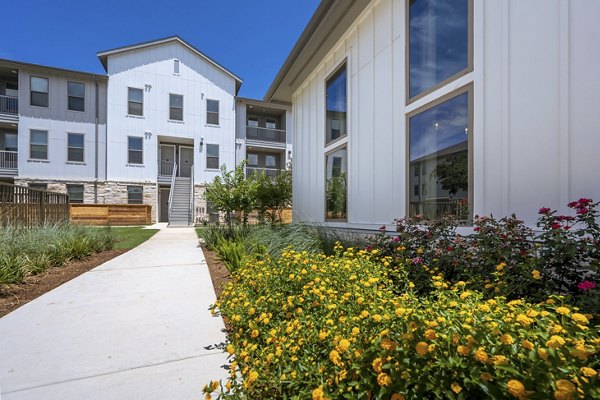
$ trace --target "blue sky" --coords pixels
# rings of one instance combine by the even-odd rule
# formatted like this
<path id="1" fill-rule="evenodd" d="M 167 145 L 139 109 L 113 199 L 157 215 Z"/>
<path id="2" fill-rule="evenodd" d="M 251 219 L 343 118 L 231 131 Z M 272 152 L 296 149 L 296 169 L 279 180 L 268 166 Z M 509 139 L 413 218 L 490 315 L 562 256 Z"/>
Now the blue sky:
<path id="1" fill-rule="evenodd" d="M 3 38 L 0 42 L 0 57 L 27 62 L 99 73 L 105 72 L 95 54 L 99 51 L 173 35 L 178 35 L 239 76 L 244 80 L 239 96 L 263 99 L 262 98 L 279 69 L 318 5 L 319 0 L 177 0 L 164 1 L 150 0 L 104 0 L 100 2 L 88 0 L 8 0 L 4 6 L 11 11 L 3 20 Z"/>

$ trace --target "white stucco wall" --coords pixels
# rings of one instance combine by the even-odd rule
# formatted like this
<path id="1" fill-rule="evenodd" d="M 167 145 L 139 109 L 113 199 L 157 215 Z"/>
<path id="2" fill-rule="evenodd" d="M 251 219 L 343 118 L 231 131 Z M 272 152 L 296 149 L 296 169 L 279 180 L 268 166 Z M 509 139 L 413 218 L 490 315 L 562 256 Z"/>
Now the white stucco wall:
<path id="1" fill-rule="evenodd" d="M 473 173 L 473 214 L 501 216 L 514 213 L 532 225 L 537 218 L 537 208 L 545 206 L 565 211 L 567 201 L 581 197 L 600 199 L 600 159 L 596 154 L 600 146 L 600 76 L 596 68 L 600 61 L 600 48 L 595 42 L 600 35 L 600 2 L 593 0 L 536 0 L 474 1 L 474 71 L 407 106 L 405 98 L 405 0 L 380 0 L 372 2 L 313 72 L 300 86 L 293 95 L 294 171 L 294 211 L 296 219 L 324 222 L 324 154 L 338 145 L 324 147 L 325 78 L 346 59 L 348 67 L 348 222 L 329 224 L 359 228 L 376 228 L 406 214 L 406 114 L 445 94 L 472 82 L 474 86 Z"/>

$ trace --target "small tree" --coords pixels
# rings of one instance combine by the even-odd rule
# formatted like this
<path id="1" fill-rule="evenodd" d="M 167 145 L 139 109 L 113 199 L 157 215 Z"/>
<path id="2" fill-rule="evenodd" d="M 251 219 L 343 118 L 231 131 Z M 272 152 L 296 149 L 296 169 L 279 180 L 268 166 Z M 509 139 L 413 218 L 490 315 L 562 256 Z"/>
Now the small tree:
<path id="1" fill-rule="evenodd" d="M 256 185 L 252 179 L 246 179 L 244 171 L 244 162 L 231 171 L 227 171 L 226 166 L 221 166 L 221 175 L 216 177 L 212 183 L 208 184 L 204 194 L 205 200 L 213 204 L 214 207 L 225 215 L 225 220 L 229 228 L 232 228 L 232 213 L 240 210 L 243 214 L 242 224 L 247 225 L 247 215 L 253 210 L 255 205 Z"/>
<path id="2" fill-rule="evenodd" d="M 285 170 L 279 172 L 274 179 L 269 178 L 265 173 L 254 175 L 254 179 L 256 183 L 256 208 L 258 212 L 259 220 L 264 221 L 268 218 L 271 223 L 274 224 L 282 219 L 281 216 L 283 209 L 291 205 L 292 197 L 292 175 L 291 170 Z"/>

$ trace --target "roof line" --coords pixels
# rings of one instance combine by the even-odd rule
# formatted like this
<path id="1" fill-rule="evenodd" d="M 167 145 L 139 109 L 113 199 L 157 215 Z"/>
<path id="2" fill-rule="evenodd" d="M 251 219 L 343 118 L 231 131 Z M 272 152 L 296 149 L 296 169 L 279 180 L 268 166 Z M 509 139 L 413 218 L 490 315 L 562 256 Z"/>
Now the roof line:
<path id="1" fill-rule="evenodd" d="M 6 63 L 19 66 L 48 69 L 61 72 L 66 73 L 89 76 L 106 80 L 109 78 L 106 74 L 102 74 L 90 72 L 75 70 L 67 69 L 63 68 L 31 63 L 15 60 L 6 59 L 0 58 L 0 63 Z"/>
<path id="2" fill-rule="evenodd" d="M 281 84 L 283 79 L 297 59 L 306 44 L 313 35 L 332 7 L 336 0 L 322 0 L 317 9 L 313 15 L 286 59 L 267 91 L 263 99 L 266 102 L 270 102 L 275 92 Z"/>
<path id="3" fill-rule="evenodd" d="M 106 62 L 101 58 L 114 54 L 158 44 L 160 44 L 172 41 L 177 41 L 179 42 L 229 75 L 241 84 L 244 81 L 238 76 L 202 52 L 194 46 L 187 42 L 177 35 L 175 35 L 149 41 L 142 42 L 135 44 L 119 47 L 98 52 L 97 55 L 100 59 L 105 69 L 107 68 Z"/>

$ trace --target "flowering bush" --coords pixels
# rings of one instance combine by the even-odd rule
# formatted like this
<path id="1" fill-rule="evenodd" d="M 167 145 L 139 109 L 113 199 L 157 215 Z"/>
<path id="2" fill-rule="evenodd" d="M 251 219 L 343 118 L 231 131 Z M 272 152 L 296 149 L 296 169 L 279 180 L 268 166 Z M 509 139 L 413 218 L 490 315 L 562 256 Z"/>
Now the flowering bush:
<path id="1" fill-rule="evenodd" d="M 456 223 L 448 218 L 430 221 L 419 218 L 396 220 L 397 237 L 388 236 L 383 226 L 380 233 L 370 239 L 369 248 L 379 249 L 382 255 L 392 257 L 392 266 L 400 291 L 404 290 L 403 281 L 407 279 L 414 283 L 418 293 L 429 293 L 433 288 L 428 276 L 441 271 L 447 280 L 454 282 L 464 279 L 471 288 L 483 291 L 490 295 L 503 295 L 510 299 L 525 298 L 535 301 L 542 299 L 549 293 L 570 295 L 574 302 L 589 310 L 597 310 L 600 306 L 600 294 L 594 281 L 600 269 L 600 234 L 598 204 L 589 199 L 583 198 L 567 205 L 575 211 L 575 216 L 561 215 L 547 208 L 541 208 L 538 224 L 539 232 L 534 232 L 514 216 L 497 220 L 492 217 L 476 217 L 473 223 L 473 234 L 465 236 L 456 233 Z"/>
<path id="2" fill-rule="evenodd" d="M 369 251 L 348 249 L 342 253 L 338 246 L 338 255 L 328 256 L 286 251 L 279 260 L 267 259 L 246 264 L 234 273 L 213 310 L 226 318 L 232 342 L 226 347 L 231 359 L 230 379 L 225 382 L 212 382 L 205 387 L 206 397 L 259 399 L 266 398 L 315 399 L 359 398 L 370 399 L 475 398 L 561 399 L 594 398 L 600 396 L 598 369 L 600 344 L 599 327 L 591 317 L 568 305 L 559 297 L 552 297 L 538 304 L 499 297 L 485 300 L 482 294 L 469 289 L 465 282 L 448 283 L 440 273 L 428 274 L 432 291 L 430 296 L 418 296 L 409 288 L 401 295 L 396 294 L 388 274 L 390 257 L 381 257 L 378 250 Z"/>

